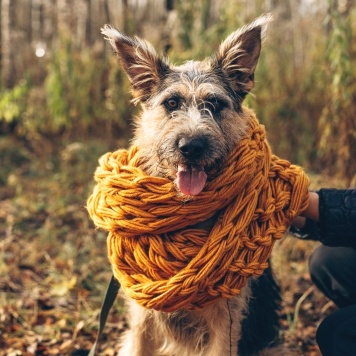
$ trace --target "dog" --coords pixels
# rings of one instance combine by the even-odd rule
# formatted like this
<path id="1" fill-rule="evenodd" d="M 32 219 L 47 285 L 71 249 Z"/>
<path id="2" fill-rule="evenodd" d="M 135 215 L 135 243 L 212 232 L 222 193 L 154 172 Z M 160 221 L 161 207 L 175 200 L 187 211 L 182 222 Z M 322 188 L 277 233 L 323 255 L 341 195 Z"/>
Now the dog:
<path id="1" fill-rule="evenodd" d="M 108 39 L 132 85 L 134 102 L 142 104 L 142 114 L 136 119 L 133 144 L 139 146 L 143 164 L 142 169 L 150 175 L 168 178 L 175 182 L 178 193 L 188 197 L 199 194 L 203 190 L 210 173 L 220 167 L 234 147 L 241 141 L 246 131 L 248 117 L 242 104 L 245 97 L 254 86 L 254 75 L 267 25 L 271 20 L 271 15 L 266 14 L 228 36 L 222 43 L 214 55 L 202 61 L 189 61 L 179 66 L 171 65 L 166 57 L 160 56 L 150 44 L 142 39 L 125 35 L 107 24 L 102 30 L 103 35 Z M 279 339 L 279 313 L 281 300 L 279 288 L 269 267 L 259 278 L 251 278 L 238 296 L 228 300 L 221 300 L 200 311 L 180 310 L 176 312 L 168 313 L 145 309 L 132 300 L 128 300 L 129 308 L 129 328 L 122 337 L 119 356 L 179 355 L 184 356 L 267 355 L 287 355 Z M 193 227 L 211 229 L 216 220 L 212 218 Z"/>

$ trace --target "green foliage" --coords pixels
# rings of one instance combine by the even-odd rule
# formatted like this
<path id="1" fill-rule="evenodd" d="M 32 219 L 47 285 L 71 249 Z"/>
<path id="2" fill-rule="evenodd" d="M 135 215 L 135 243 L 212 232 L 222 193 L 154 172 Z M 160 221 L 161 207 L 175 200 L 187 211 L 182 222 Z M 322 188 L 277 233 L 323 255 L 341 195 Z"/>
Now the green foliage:
<path id="1" fill-rule="evenodd" d="M 195 22 L 194 17 L 197 11 L 197 3 L 193 2 L 188 2 L 183 0 L 179 0 L 177 3 L 177 8 L 180 20 L 182 25 L 180 35 L 180 39 L 184 47 L 184 48 L 188 49 L 192 48 L 193 42 L 192 38 L 194 31 L 194 24 Z"/>
<path id="2" fill-rule="evenodd" d="M 224 0 L 218 7 L 218 12 L 215 19 L 212 14 L 212 8 L 213 0 L 186 1 L 180 0 L 177 3 L 177 12 L 179 20 L 179 46 L 183 50 L 179 52 L 179 56 L 173 58 L 182 61 L 187 60 L 192 58 L 197 59 L 203 59 L 212 54 L 212 51 L 217 49 L 219 44 L 227 35 L 236 30 L 241 26 L 241 19 L 238 15 L 241 9 L 241 5 L 234 0 Z M 172 56 L 177 56 L 176 49 L 172 50 Z"/>
<path id="3" fill-rule="evenodd" d="M 74 137 L 88 137 L 94 133 L 96 137 L 106 137 L 109 142 L 114 139 L 127 136 L 127 123 L 131 118 L 135 108 L 130 104 L 129 83 L 113 56 L 107 56 L 103 49 L 104 42 L 99 46 L 93 49 L 85 48 L 81 50 L 75 48 L 70 38 L 62 38 L 47 60 L 44 66 L 45 76 L 43 84 L 35 86 L 29 81 L 22 81 L 12 89 L 2 93 L 0 97 L 0 122 L 3 121 L 7 125 L 12 122 L 16 122 L 15 133 L 30 140 L 41 140 L 42 136 L 51 137 L 62 135 Z"/>
<path id="4" fill-rule="evenodd" d="M 19 84 L 17 84 L 14 88 L 6 90 L 0 93 L 0 123 L 3 119 L 8 124 L 20 119 L 21 115 L 24 110 L 24 99 L 28 91 L 28 84 L 26 80 L 22 80 Z"/>
<path id="5" fill-rule="evenodd" d="M 355 94 L 356 86 L 352 78 L 356 76 L 354 61 L 351 55 L 352 31 L 352 13 L 345 11 L 341 14 L 336 2 L 329 0 L 329 14 L 326 20 L 327 25 L 329 28 L 326 51 L 327 55 L 324 67 L 328 85 L 326 99 L 326 104 L 323 109 L 319 121 L 320 142 L 319 143 L 319 157 L 326 167 L 329 173 L 343 176 L 351 180 L 356 172 L 356 164 L 355 160 L 356 150 L 356 134 L 354 113 L 356 109 L 355 98 Z"/>
<path id="6" fill-rule="evenodd" d="M 68 42 L 66 46 L 61 47 L 52 55 L 52 59 L 48 66 L 48 73 L 44 84 L 48 107 L 51 118 L 51 122 L 52 130 L 57 131 L 62 128 L 70 125 L 69 115 L 69 103 L 65 100 L 69 83 L 72 81 L 72 72 L 71 68 L 73 63 L 73 59 L 69 52 L 70 46 Z"/>
<path id="7" fill-rule="evenodd" d="M 126 121 L 125 114 L 130 114 L 129 96 L 124 94 L 129 91 L 128 83 L 119 70 L 119 66 L 102 53 L 102 49 L 84 49 L 79 52 L 75 49 L 69 39 L 65 39 L 59 49 L 54 54 L 48 68 L 48 73 L 45 83 L 46 95 L 48 106 L 52 120 L 52 128 L 54 132 L 64 130 L 76 130 L 86 134 L 101 127 L 112 130 L 115 125 L 120 129 L 126 129 Z"/>

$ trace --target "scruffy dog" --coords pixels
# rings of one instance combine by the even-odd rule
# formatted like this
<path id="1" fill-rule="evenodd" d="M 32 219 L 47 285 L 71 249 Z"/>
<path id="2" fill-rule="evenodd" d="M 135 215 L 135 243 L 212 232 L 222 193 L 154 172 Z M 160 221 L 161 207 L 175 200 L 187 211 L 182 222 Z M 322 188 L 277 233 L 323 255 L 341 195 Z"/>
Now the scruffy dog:
<path id="1" fill-rule="evenodd" d="M 166 58 L 159 56 L 151 45 L 139 38 L 128 37 L 107 24 L 101 31 L 111 43 L 123 68 L 126 72 L 133 87 L 134 101 L 142 103 L 143 109 L 142 115 L 136 119 L 136 129 L 133 143 L 139 147 L 145 164 L 142 168 L 150 175 L 167 177 L 175 181 L 177 189 L 182 195 L 191 196 L 199 194 L 203 189 L 210 171 L 220 166 L 232 150 L 244 136 L 248 117 L 242 104 L 244 98 L 254 86 L 254 73 L 260 53 L 262 39 L 271 16 L 265 15 L 228 36 L 214 55 L 203 61 L 189 61 L 180 66 L 172 66 Z M 273 279 L 271 271 L 267 270 L 260 278 L 251 279 L 240 295 L 230 300 L 222 300 L 200 311 L 181 311 L 168 313 L 145 309 L 133 301 L 129 301 L 130 311 L 129 321 L 130 327 L 123 337 L 119 356 L 177 355 L 181 356 L 270 355 L 287 355 L 277 350 L 279 329 L 278 314 L 280 299 L 279 290 Z M 210 229 L 215 219 L 211 219 L 198 227 Z"/>

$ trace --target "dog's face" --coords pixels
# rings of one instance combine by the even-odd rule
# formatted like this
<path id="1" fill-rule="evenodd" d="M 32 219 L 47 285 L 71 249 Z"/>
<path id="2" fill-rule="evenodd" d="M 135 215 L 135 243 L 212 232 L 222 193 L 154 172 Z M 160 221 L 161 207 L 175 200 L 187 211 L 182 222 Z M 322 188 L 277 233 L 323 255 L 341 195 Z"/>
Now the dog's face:
<path id="1" fill-rule="evenodd" d="M 247 120 L 242 106 L 243 99 L 254 86 L 254 74 L 261 48 L 261 40 L 271 16 L 266 15 L 257 19 L 252 23 L 231 34 L 220 46 L 216 53 L 203 61 L 190 61 L 180 66 L 170 65 L 167 59 L 159 56 L 150 44 L 136 37 L 132 38 L 124 35 L 110 26 L 105 26 L 102 32 L 109 40 L 116 52 L 119 60 L 130 80 L 133 88 L 134 101 L 143 103 L 143 113 L 136 121 L 135 144 L 139 146 L 145 169 L 149 174 L 168 177 L 175 181 L 179 191 L 185 195 L 197 195 L 203 190 L 210 171 L 219 167 L 244 134 Z"/>

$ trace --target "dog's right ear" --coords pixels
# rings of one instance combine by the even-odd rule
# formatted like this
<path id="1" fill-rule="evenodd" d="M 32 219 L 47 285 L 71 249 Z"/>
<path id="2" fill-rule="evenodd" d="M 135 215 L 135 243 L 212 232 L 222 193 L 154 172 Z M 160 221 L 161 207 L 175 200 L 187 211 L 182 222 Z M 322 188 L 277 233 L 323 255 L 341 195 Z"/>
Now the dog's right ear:
<path id="1" fill-rule="evenodd" d="M 221 69 L 228 79 L 233 90 L 234 90 L 242 100 L 248 92 L 254 87 L 254 73 L 259 58 L 261 47 L 261 42 L 266 30 L 268 24 L 272 19 L 272 14 L 266 14 L 258 18 L 250 24 L 245 26 L 229 35 L 221 44 L 217 53 L 213 61 L 213 65 Z"/>
<path id="2" fill-rule="evenodd" d="M 118 59 L 128 76 L 133 88 L 134 102 L 145 102 L 159 85 L 161 81 L 168 72 L 169 68 L 168 64 L 164 59 L 160 58 L 152 46 L 145 41 L 137 37 L 131 37 L 124 35 L 110 25 L 105 25 L 101 30 L 102 33 L 110 43 L 116 52 Z"/>

